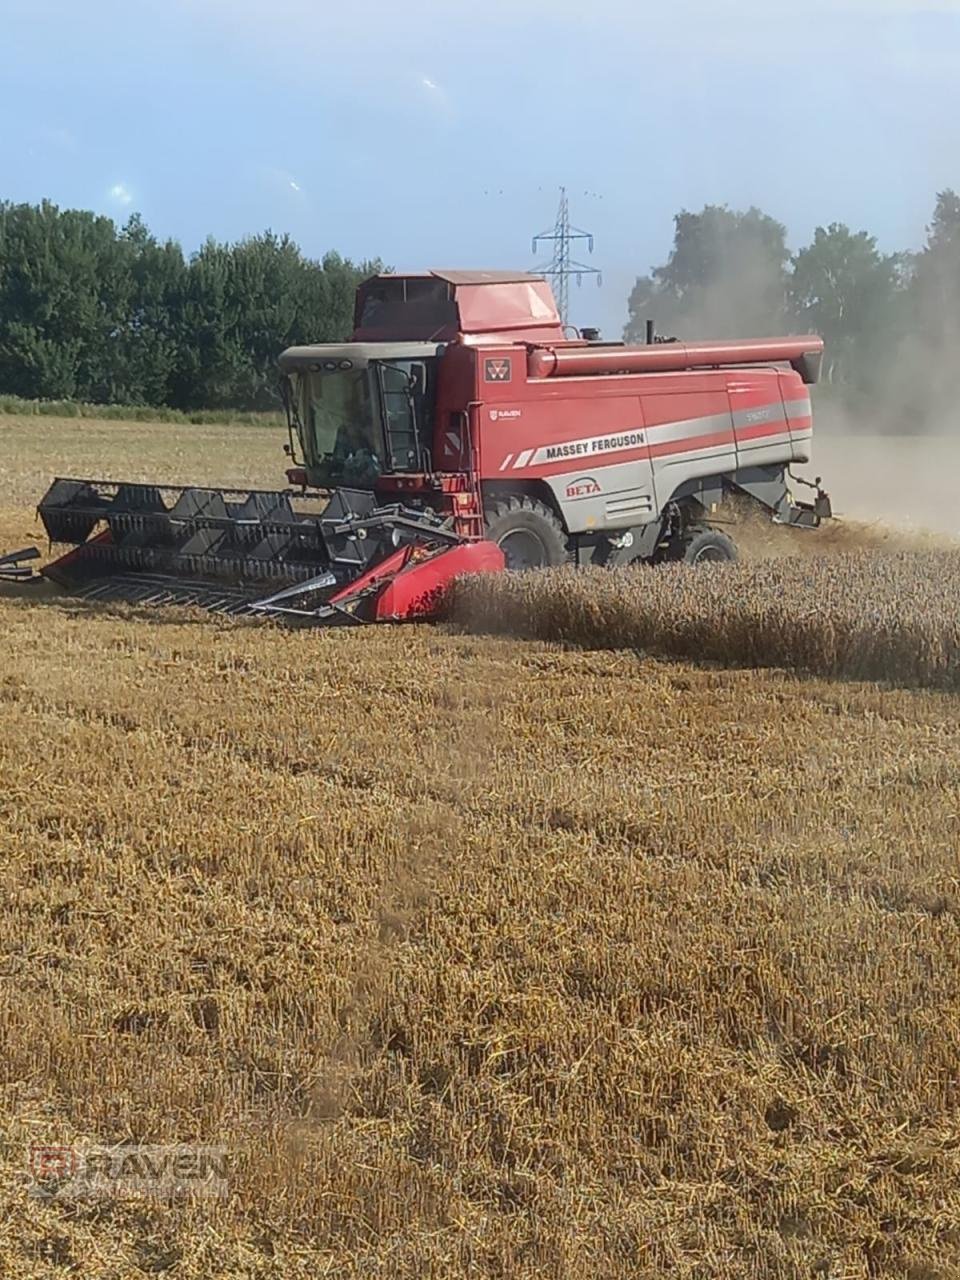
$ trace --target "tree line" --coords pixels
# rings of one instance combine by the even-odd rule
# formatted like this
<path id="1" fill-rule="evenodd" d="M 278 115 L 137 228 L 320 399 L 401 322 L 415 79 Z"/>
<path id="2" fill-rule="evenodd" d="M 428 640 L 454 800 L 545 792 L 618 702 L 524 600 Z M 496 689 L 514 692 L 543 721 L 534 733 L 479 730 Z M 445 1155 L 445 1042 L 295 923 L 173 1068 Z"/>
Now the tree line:
<path id="1" fill-rule="evenodd" d="M 288 344 L 342 340 L 351 330 L 353 296 L 358 281 L 382 267 L 378 260 L 355 263 L 331 251 L 319 260 L 308 258 L 290 238 L 268 232 L 227 245 L 211 239 L 189 257 L 174 240 L 159 241 L 136 214 L 121 228 L 108 217 L 44 204 L 0 203 L 0 393 L 42 400 L 72 399 L 104 404 L 137 404 L 187 410 L 276 408 L 276 356 Z M 688 339 L 815 331 L 826 339 L 825 380 L 848 393 L 874 401 L 890 415 L 930 415 L 951 402 L 950 367 L 960 328 L 960 196 L 948 189 L 938 196 L 923 249 L 915 253 L 882 253 L 874 236 L 837 222 L 817 228 L 811 244 L 791 254 L 784 225 L 755 207 L 742 212 L 714 205 L 676 215 L 673 248 L 665 262 L 637 281 L 629 300 L 626 340 L 643 341 L 647 319 L 654 319 L 659 332 Z"/>
<path id="2" fill-rule="evenodd" d="M 816 332 L 826 339 L 825 380 L 858 402 L 905 426 L 920 425 L 953 402 L 951 367 L 960 334 L 960 196 L 950 189 L 939 194 L 921 251 L 884 254 L 867 230 L 854 231 L 840 222 L 816 228 L 812 243 L 792 255 L 787 247 L 785 226 L 755 207 L 742 212 L 715 205 L 676 215 L 673 247 L 667 261 L 637 281 L 629 300 L 626 340 L 643 342 L 646 319 L 654 319 L 659 332 L 687 339 L 758 336 L 783 332 Z"/>
<path id="3" fill-rule="evenodd" d="M 209 240 L 189 258 L 175 241 L 158 241 L 136 214 L 120 229 L 111 219 L 88 212 L 5 202 L 0 204 L 0 392 L 32 399 L 74 399 L 106 404 L 161 405 L 179 409 L 268 409 L 278 405 L 276 359 L 281 349 L 294 343 L 341 340 L 351 329 L 354 291 L 359 280 L 381 268 L 378 262 L 353 263 L 331 252 L 318 261 L 307 258 L 290 238 L 267 232 L 230 245 Z"/>

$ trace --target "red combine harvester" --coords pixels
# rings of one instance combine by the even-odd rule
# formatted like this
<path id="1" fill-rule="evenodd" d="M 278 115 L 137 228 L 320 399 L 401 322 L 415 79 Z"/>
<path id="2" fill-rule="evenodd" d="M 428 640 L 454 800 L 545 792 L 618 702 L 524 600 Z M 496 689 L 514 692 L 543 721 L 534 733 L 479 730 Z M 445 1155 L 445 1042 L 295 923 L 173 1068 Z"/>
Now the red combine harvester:
<path id="1" fill-rule="evenodd" d="M 462 573 L 574 563 L 584 565 L 734 559 L 735 546 L 710 520 L 726 496 L 743 495 L 781 523 L 815 528 L 831 509 L 817 481 L 812 503 L 795 503 L 788 485 L 791 464 L 809 462 L 812 428 L 809 386 L 818 380 L 824 345 L 816 336 L 691 344 L 654 340 L 640 347 L 565 336 L 548 283 L 539 277 L 517 273 L 437 271 L 422 275 L 380 275 L 359 287 L 351 342 L 290 348 L 279 357 L 290 429 L 290 490 L 253 493 L 57 478 L 37 508 L 50 540 L 73 548 L 41 571 L 69 592 L 93 599 L 193 604 L 213 610 L 325 623 L 411 619 L 433 616 L 447 584 Z M 23 577 L 26 552 L 8 558 L 6 573 Z"/>

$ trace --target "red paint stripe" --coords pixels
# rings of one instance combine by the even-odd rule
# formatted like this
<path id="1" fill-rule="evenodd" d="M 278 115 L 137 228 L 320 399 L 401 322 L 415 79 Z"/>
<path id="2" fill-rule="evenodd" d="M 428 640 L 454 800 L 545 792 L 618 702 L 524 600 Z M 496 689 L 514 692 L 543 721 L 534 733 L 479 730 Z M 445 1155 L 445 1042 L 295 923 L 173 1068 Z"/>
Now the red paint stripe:
<path id="1" fill-rule="evenodd" d="M 787 426 L 783 421 L 744 428 L 738 428 L 735 435 L 732 429 L 689 437 L 680 440 L 660 442 L 636 451 L 636 456 L 652 458 L 681 454 L 707 448 L 725 445 L 734 445 L 736 441 L 754 440 L 766 437 L 787 434 Z M 590 455 L 594 458 L 598 455 Z"/>
<path id="2" fill-rule="evenodd" d="M 754 440 L 763 438 L 764 436 L 788 433 L 788 424 L 784 419 L 779 422 L 740 427 L 737 428 L 737 436 L 740 441 Z"/>

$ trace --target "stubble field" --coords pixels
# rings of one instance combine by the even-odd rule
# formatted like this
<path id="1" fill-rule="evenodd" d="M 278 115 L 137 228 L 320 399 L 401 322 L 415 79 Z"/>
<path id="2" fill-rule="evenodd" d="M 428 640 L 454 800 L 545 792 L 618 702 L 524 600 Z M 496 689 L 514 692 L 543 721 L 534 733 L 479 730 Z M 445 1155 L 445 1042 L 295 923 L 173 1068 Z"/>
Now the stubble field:
<path id="1" fill-rule="evenodd" d="M 950 1277 L 960 1269 L 960 881 L 960 730 L 955 693 L 651 657 L 630 648 L 573 650 L 553 640 L 463 634 L 451 627 L 292 633 L 178 613 L 99 608 L 11 592 L 0 595 L 0 1183 L 0 1275 L 367 1276 Z M 283 437 L 266 430 L 0 420 L 0 546 L 36 538 L 29 509 L 53 472 L 276 485 Z M 29 1194 L 31 1145 L 214 1144 L 229 1148 L 228 1196 L 206 1201 L 41 1201 Z"/>

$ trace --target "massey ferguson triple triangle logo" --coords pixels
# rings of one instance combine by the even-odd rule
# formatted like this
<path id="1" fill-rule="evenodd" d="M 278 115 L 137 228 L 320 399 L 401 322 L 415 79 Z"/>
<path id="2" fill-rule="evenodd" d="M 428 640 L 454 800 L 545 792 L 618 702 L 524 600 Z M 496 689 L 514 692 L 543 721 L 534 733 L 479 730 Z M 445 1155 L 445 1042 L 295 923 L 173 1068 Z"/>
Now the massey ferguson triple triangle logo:
<path id="1" fill-rule="evenodd" d="M 485 382 L 509 382 L 511 378 L 511 359 L 507 358 L 486 358 L 485 363 Z"/>

